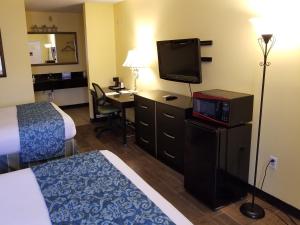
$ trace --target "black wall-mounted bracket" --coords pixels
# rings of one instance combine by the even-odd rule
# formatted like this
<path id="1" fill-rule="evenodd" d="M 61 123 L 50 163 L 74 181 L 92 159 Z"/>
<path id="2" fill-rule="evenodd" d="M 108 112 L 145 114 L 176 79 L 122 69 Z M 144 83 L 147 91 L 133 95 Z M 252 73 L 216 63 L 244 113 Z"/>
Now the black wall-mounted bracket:
<path id="1" fill-rule="evenodd" d="M 209 46 L 213 44 L 213 41 L 211 40 L 207 40 L 205 41 L 200 41 L 201 46 Z"/>
<path id="2" fill-rule="evenodd" d="M 212 62 L 212 57 L 201 57 L 201 62 Z"/>
<path id="3" fill-rule="evenodd" d="M 213 45 L 213 41 L 211 40 L 207 40 L 205 41 L 200 41 L 200 46 L 209 46 Z M 201 57 L 201 62 L 212 62 L 212 57 Z"/>

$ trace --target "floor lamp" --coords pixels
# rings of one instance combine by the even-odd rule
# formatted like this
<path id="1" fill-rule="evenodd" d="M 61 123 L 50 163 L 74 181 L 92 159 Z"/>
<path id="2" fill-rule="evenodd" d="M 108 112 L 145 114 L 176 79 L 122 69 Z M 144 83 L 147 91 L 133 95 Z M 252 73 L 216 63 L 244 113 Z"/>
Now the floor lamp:
<path id="1" fill-rule="evenodd" d="M 264 58 L 263 62 L 260 63 L 260 66 L 263 66 L 263 75 L 261 92 L 260 107 L 259 121 L 258 132 L 257 142 L 256 155 L 255 167 L 254 180 L 254 184 L 252 188 L 252 200 L 253 201 L 242 204 L 240 208 L 241 213 L 246 216 L 253 219 L 259 219 L 264 217 L 265 216 L 265 212 L 263 208 L 257 204 L 255 204 L 256 188 L 257 171 L 258 161 L 259 152 L 260 138 L 261 127 L 262 113 L 263 107 L 264 93 L 265 79 L 266 71 L 266 67 L 270 65 L 270 62 L 267 62 L 267 58 L 270 51 L 274 45 L 275 41 L 275 39 L 272 34 L 263 34 L 258 40 L 260 46 L 263 53 Z"/>

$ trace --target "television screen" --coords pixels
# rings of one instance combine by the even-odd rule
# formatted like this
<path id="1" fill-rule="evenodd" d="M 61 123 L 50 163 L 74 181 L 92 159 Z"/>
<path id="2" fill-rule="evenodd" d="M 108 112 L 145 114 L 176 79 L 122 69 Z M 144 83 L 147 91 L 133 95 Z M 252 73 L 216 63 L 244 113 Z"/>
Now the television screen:
<path id="1" fill-rule="evenodd" d="M 188 83 L 202 83 L 201 68 L 200 40 L 197 38 L 192 39 L 169 40 L 163 41 L 157 41 L 158 60 L 160 77 L 162 79 Z"/>

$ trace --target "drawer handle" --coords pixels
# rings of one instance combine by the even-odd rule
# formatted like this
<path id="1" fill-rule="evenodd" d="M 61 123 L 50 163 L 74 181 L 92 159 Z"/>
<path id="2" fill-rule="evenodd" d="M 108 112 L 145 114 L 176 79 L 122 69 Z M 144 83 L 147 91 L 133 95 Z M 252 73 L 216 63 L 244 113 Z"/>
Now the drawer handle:
<path id="1" fill-rule="evenodd" d="M 148 107 L 143 105 L 139 105 L 140 108 L 144 109 L 148 109 Z"/>
<path id="2" fill-rule="evenodd" d="M 149 124 L 142 121 L 139 121 L 140 124 L 147 127 L 149 126 Z"/>
<path id="3" fill-rule="evenodd" d="M 168 118 L 175 119 L 175 116 L 169 115 L 171 114 L 163 113 L 164 116 Z"/>
<path id="4" fill-rule="evenodd" d="M 166 151 L 164 151 L 164 154 L 168 157 L 174 159 L 175 159 L 175 156 L 170 154 Z"/>
<path id="5" fill-rule="evenodd" d="M 174 140 L 175 138 L 175 137 L 165 132 L 163 132 L 164 135 L 169 138 Z"/>
<path id="6" fill-rule="evenodd" d="M 141 137 L 140 136 L 140 140 L 147 144 L 149 144 L 149 141 Z"/>

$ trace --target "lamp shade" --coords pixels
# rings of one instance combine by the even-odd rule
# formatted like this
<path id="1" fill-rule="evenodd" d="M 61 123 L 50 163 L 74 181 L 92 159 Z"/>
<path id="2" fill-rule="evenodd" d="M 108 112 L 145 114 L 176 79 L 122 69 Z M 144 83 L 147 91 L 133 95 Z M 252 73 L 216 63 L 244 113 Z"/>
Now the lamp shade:
<path id="1" fill-rule="evenodd" d="M 52 44 L 51 43 L 48 43 L 44 44 L 44 47 L 47 48 L 51 48 L 52 46 Z"/>
<path id="2" fill-rule="evenodd" d="M 257 18 L 251 18 L 250 21 L 252 25 L 253 25 L 255 30 L 257 34 L 258 35 L 260 36 L 264 34 L 274 34 L 275 30 L 274 25 L 274 21 L 269 20 L 271 19 L 261 18 Z"/>
<path id="3" fill-rule="evenodd" d="M 135 68 L 141 68 L 145 67 L 145 65 L 142 58 L 141 54 L 136 50 L 129 50 L 127 55 L 126 59 L 123 64 L 124 67 Z"/>

